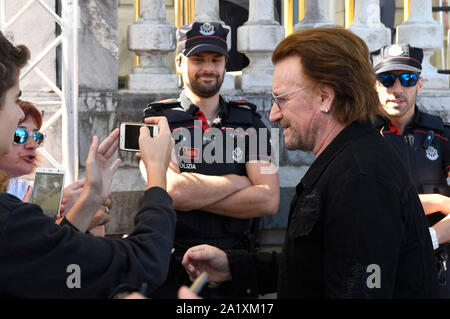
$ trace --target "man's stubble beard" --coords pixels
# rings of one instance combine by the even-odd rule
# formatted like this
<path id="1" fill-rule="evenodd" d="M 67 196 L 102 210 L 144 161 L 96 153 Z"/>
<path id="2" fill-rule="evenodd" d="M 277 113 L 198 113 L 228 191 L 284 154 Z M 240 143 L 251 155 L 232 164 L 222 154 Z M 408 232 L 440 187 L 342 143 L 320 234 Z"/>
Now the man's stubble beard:
<path id="1" fill-rule="evenodd" d="M 197 79 L 204 74 L 199 74 L 195 76 L 193 80 L 189 81 L 189 83 L 185 83 L 191 91 L 195 94 L 200 97 L 207 98 L 211 97 L 217 94 L 219 91 L 223 83 L 225 74 L 225 70 L 221 78 L 220 75 L 215 75 L 216 79 L 215 85 L 211 87 L 212 86 L 207 86 L 200 84 L 199 84 Z"/>

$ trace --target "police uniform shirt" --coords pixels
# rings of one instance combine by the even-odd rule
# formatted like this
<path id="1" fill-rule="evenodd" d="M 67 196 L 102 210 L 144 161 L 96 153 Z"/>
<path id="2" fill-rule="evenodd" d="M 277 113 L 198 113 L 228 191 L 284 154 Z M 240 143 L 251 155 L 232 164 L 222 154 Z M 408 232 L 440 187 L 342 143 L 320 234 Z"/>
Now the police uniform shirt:
<path id="1" fill-rule="evenodd" d="M 450 195 L 447 179 L 450 168 L 450 128 L 447 123 L 444 123 L 440 117 L 419 111 L 417 105 L 415 108 L 415 114 L 412 121 L 405 129 L 402 136 L 393 122 L 388 121 L 382 126 L 380 131 L 398 153 L 411 176 L 419 194 L 425 194 L 438 193 L 446 196 Z M 430 227 L 444 216 L 440 213 L 429 215 Z"/>
<path id="2" fill-rule="evenodd" d="M 261 160 L 270 161 L 271 155 L 270 133 L 256 111 L 256 106 L 246 101 L 225 101 L 221 96 L 219 103 L 219 113 L 213 123 L 209 123 L 199 108 L 190 101 L 182 90 L 179 98 L 151 103 L 148 108 L 144 110 L 145 117 L 154 116 L 166 116 L 175 141 L 175 151 L 177 158 L 180 172 L 186 172 L 220 176 L 230 174 L 247 176 L 245 164 L 252 160 Z M 241 244 L 250 225 L 250 219 L 238 219 L 197 210 L 177 212 L 177 220 L 175 242 L 175 249 L 186 249 L 194 245 L 207 243 L 223 249 L 242 248 Z"/>

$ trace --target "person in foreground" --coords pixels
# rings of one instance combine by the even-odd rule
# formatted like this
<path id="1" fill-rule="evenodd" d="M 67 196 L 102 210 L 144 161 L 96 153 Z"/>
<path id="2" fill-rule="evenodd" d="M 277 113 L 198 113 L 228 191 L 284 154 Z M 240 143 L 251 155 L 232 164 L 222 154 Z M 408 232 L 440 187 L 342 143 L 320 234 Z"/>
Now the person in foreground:
<path id="1" fill-rule="evenodd" d="M 231 280 L 242 289 L 257 289 L 260 295 L 277 291 L 279 298 L 435 298 L 437 291 L 437 283 L 432 246 L 423 209 L 410 177 L 393 149 L 373 127 L 374 118 L 382 112 L 375 86 L 376 78 L 369 60 L 369 52 L 365 43 L 351 32 L 341 28 L 320 28 L 298 31 L 285 38 L 275 49 L 272 58 L 274 64 L 273 91 L 274 102 L 270 116 L 270 121 L 279 123 L 282 128 L 287 149 L 313 152 L 317 157 L 296 188 L 296 193 L 291 203 L 287 228 L 282 253 L 262 253 L 251 254 L 244 251 L 223 251 L 208 245 L 194 246 L 187 251 L 182 261 L 192 281 L 201 271 L 208 271 L 211 282 L 217 283 Z"/>
<path id="2" fill-rule="evenodd" d="M 142 128 L 139 140 L 140 144 L 140 154 L 147 170 L 148 189 L 145 193 L 135 220 L 135 230 L 125 239 L 116 240 L 96 237 L 84 234 L 88 227 L 93 215 L 109 195 L 113 175 L 119 164 L 119 160 L 112 160 L 118 145 L 119 130 L 114 130 L 100 145 L 97 137 L 93 137 L 86 163 L 85 184 L 81 195 L 70 211 L 77 212 L 77 228 L 64 218 L 60 225 L 56 225 L 53 219 L 44 215 L 39 206 L 23 202 L 13 195 L 0 192 L 0 298 L 108 298 L 119 285 L 138 286 L 145 284 L 150 292 L 160 285 L 166 277 L 173 240 L 175 223 L 175 213 L 171 207 L 172 202 L 166 191 L 166 172 L 170 159 L 170 153 L 174 144 L 166 118 L 147 118 L 145 122 L 158 125 L 160 134 L 152 139 L 148 128 Z M 17 103 L 20 93 L 18 77 L 20 68 L 24 66 L 29 57 L 29 50 L 23 46 L 14 46 L 0 32 L 0 155 L 10 152 L 15 131 L 24 114 Z"/>

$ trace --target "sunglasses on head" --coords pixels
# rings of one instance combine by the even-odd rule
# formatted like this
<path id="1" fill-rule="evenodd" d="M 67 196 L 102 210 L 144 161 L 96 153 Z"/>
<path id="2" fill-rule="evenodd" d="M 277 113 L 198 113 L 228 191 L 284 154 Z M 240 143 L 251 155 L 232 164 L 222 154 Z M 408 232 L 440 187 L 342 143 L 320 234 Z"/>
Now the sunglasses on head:
<path id="1" fill-rule="evenodd" d="M 393 86 L 397 78 L 399 79 L 400 83 L 403 87 L 412 87 L 416 85 L 418 81 L 419 77 L 419 75 L 415 73 L 403 73 L 398 75 L 391 73 L 382 73 L 377 76 L 378 81 L 379 81 L 383 86 L 388 88 Z"/>
<path id="2" fill-rule="evenodd" d="M 19 145 L 24 144 L 27 142 L 30 135 L 28 131 L 24 128 L 22 127 L 18 127 L 15 132 L 14 139 L 14 143 Z M 42 146 L 44 142 L 45 136 L 44 134 L 38 131 L 33 131 L 32 133 L 32 137 L 35 142 L 40 146 Z"/>

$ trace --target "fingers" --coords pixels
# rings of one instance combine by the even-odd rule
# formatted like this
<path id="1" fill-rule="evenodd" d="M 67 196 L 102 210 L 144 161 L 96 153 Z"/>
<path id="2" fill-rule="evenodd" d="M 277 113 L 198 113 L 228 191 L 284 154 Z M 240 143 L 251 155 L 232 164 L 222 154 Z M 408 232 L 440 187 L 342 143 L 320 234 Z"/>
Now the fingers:
<path id="1" fill-rule="evenodd" d="M 141 126 L 140 129 L 140 137 L 138 138 L 146 138 L 148 137 L 152 138 L 150 136 L 150 132 L 149 128 L 145 126 Z"/>
<path id="2" fill-rule="evenodd" d="M 205 245 L 199 245 L 189 248 L 183 257 L 182 264 L 186 269 L 190 277 L 195 279 L 200 273 L 201 269 L 199 267 L 199 263 L 211 261 L 209 260 L 213 258 L 213 255 L 208 248 L 211 246 Z"/>
<path id="3" fill-rule="evenodd" d="M 98 151 L 98 153 L 103 155 L 106 158 L 110 158 L 114 153 L 117 149 L 119 145 L 119 138 L 120 132 L 119 128 L 116 128 L 116 129 L 112 131 L 108 137 L 100 144 Z"/>
<path id="4" fill-rule="evenodd" d="M 181 286 L 178 292 L 178 298 L 181 299 L 201 299 L 200 297 L 193 292 L 187 287 L 185 286 Z"/>
<path id="5" fill-rule="evenodd" d="M 97 136 L 93 136 L 88 155 L 86 163 L 95 163 L 98 152 L 99 145 L 99 141 Z"/>
<path id="6" fill-rule="evenodd" d="M 145 119 L 145 123 L 148 124 L 154 124 L 158 126 L 159 130 L 158 135 L 162 132 L 170 132 L 169 126 L 166 117 L 150 117 Z"/>
<path id="7" fill-rule="evenodd" d="M 138 292 L 133 292 L 123 298 L 124 299 L 148 299 L 145 296 Z"/>
<path id="8" fill-rule="evenodd" d="M 64 193 L 67 190 L 74 190 L 83 189 L 81 188 L 85 185 L 84 184 L 85 179 L 83 178 L 81 179 L 76 181 L 69 185 L 64 188 Z"/>
<path id="9" fill-rule="evenodd" d="M 31 202 L 31 200 L 33 188 L 31 185 L 29 185 L 23 199 L 23 202 Z"/>
<path id="10" fill-rule="evenodd" d="M 110 170 L 112 175 L 114 175 L 120 165 L 121 161 L 120 159 L 116 159 L 112 164 L 109 163 L 113 160 L 111 158 L 108 163 L 109 167 Z"/>
<path id="11" fill-rule="evenodd" d="M 112 194 L 110 193 L 108 197 L 104 203 L 103 202 L 103 206 L 107 207 L 108 209 L 112 209 Z"/>
<path id="12" fill-rule="evenodd" d="M 63 218 L 63 215 L 62 214 L 58 214 L 56 217 L 55 223 L 58 224 L 60 224 Z"/>

